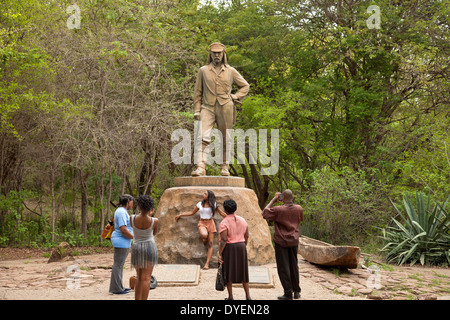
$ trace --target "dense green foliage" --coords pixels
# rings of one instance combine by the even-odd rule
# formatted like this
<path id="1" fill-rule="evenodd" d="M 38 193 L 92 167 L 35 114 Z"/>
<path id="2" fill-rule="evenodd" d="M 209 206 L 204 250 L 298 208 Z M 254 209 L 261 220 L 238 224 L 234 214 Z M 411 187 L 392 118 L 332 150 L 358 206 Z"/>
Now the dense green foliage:
<path id="1" fill-rule="evenodd" d="M 367 248 L 377 244 L 380 227 L 388 227 L 395 212 L 389 201 L 400 202 L 403 192 L 425 191 L 440 203 L 450 194 L 450 129 L 449 1 L 376 1 L 380 11 L 380 28 L 369 28 L 366 21 L 373 14 L 366 11 L 373 1 L 263 0 L 216 1 L 174 0 L 86 0 L 74 1 L 2 0 L 0 18 L 0 245 L 50 245 L 64 238 L 76 243 L 96 243 L 104 222 L 112 213 L 119 194 L 126 192 L 135 195 L 146 193 L 158 199 L 176 176 L 189 174 L 193 166 L 171 164 L 171 132 L 179 127 L 193 130 L 192 97 L 197 69 L 206 62 L 208 44 L 216 40 L 226 44 L 228 60 L 251 84 L 250 94 L 239 111 L 237 127 L 244 129 L 280 129 L 280 167 L 276 175 L 261 175 L 261 166 L 253 164 L 232 165 L 231 174 L 245 177 L 247 186 L 254 189 L 262 208 L 274 192 L 288 188 L 293 190 L 297 201 L 305 208 L 306 220 L 301 226 L 305 234 L 338 244 L 351 243 Z M 65 11 L 73 3 L 80 7 L 80 28 L 69 29 L 67 22 L 74 13 Z"/>

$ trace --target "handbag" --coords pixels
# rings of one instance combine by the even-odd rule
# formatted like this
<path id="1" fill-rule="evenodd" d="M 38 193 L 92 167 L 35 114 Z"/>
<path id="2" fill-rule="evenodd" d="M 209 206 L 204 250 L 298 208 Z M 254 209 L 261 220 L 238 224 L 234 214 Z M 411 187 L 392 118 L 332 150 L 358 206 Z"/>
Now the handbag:
<path id="1" fill-rule="evenodd" d="M 105 226 L 105 227 L 101 235 L 102 238 L 105 239 L 111 239 L 111 235 L 114 230 L 114 220 L 110 222 Z"/>
<path id="2" fill-rule="evenodd" d="M 218 291 L 223 291 L 225 288 L 225 283 L 223 273 L 223 269 L 222 264 L 219 264 L 217 273 L 216 280 L 215 289 Z"/>

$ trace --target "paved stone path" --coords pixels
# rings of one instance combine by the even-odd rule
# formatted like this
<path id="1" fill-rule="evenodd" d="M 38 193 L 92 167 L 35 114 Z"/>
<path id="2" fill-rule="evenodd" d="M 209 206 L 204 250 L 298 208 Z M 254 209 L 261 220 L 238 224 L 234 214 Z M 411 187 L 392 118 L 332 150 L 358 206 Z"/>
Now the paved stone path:
<path id="1" fill-rule="evenodd" d="M 417 267 L 389 266 L 383 269 L 383 266 L 374 264 L 365 269 L 361 268 L 355 269 L 347 269 L 343 270 L 336 268 L 328 267 L 326 268 L 313 265 L 304 260 L 299 259 L 300 277 L 309 278 L 325 287 L 338 293 L 350 296 L 365 296 L 369 299 L 415 300 L 435 300 L 439 299 L 450 300 L 450 268 L 427 268 Z"/>
<path id="2" fill-rule="evenodd" d="M 387 271 L 377 265 L 364 269 L 341 270 L 334 268 L 326 268 L 313 265 L 304 260 L 299 256 L 300 281 L 307 278 L 335 293 L 341 294 L 349 297 L 375 299 L 434 300 L 439 299 L 450 300 L 450 268 L 391 267 Z M 76 285 L 77 275 L 80 287 L 88 287 L 100 282 L 109 281 L 111 269 L 111 255 L 95 255 L 93 256 L 83 256 L 71 260 L 55 263 L 49 263 L 44 259 L 32 259 L 28 262 L 6 261 L 0 263 L 0 288 L 15 289 L 59 288 L 63 289 L 72 284 Z M 71 268 L 74 264 L 76 267 L 72 273 Z M 274 276 L 278 277 L 275 270 Z"/>

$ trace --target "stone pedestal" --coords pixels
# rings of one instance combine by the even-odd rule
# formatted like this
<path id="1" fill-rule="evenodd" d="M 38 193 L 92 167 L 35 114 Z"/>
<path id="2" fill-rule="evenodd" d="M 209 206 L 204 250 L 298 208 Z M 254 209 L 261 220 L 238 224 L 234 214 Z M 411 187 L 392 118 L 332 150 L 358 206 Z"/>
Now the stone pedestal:
<path id="1" fill-rule="evenodd" d="M 174 183 L 175 187 L 190 186 L 214 186 L 241 187 L 241 188 L 245 187 L 245 179 L 240 177 L 220 176 L 206 176 L 194 177 L 188 176 L 186 177 L 178 177 L 174 179 Z"/>
<path id="2" fill-rule="evenodd" d="M 175 187 L 166 189 L 161 197 L 155 217 L 159 219 L 159 230 L 155 238 L 158 249 L 159 264 L 205 264 L 207 249 L 203 244 L 197 226 L 200 217 L 198 212 L 192 216 L 179 218 L 179 222 L 175 222 L 175 216 L 181 213 L 187 213 L 192 211 L 198 202 L 202 200 L 203 193 L 207 190 L 215 192 L 216 200 L 222 210 L 224 200 L 233 199 L 237 204 L 236 214 L 245 218 L 249 226 L 249 238 L 247 246 L 249 265 L 261 265 L 275 261 L 270 231 L 267 223 L 262 217 L 262 211 L 258 204 L 258 199 L 253 190 L 244 187 L 244 178 L 230 177 L 202 176 L 204 177 L 183 177 L 175 178 Z M 218 232 L 214 239 L 214 249 L 210 267 L 215 267 L 217 263 L 218 243 Z M 223 218 L 217 212 L 213 218 L 219 231 L 219 224 Z"/>

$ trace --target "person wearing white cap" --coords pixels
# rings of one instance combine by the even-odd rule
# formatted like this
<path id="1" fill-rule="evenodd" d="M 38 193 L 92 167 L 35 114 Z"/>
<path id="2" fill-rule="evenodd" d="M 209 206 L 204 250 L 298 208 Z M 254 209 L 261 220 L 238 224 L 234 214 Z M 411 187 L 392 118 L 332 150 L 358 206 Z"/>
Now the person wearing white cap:
<path id="1" fill-rule="evenodd" d="M 202 149 L 197 152 L 195 162 L 197 165 L 196 169 L 192 172 L 192 176 L 202 176 L 206 175 L 206 159 L 211 141 L 211 131 L 216 123 L 219 130 L 222 134 L 222 142 L 223 160 L 221 166 L 221 176 L 229 176 L 229 164 L 226 156 L 228 148 L 227 141 L 227 129 L 232 129 L 236 117 L 235 112 L 235 104 L 241 104 L 244 98 L 249 93 L 249 84 L 239 73 L 236 69 L 228 65 L 227 60 L 225 47 L 222 43 L 215 42 L 210 45 L 207 65 L 201 67 L 198 73 L 195 86 L 194 97 L 194 120 L 201 120 Z M 233 83 L 239 88 L 237 92 L 231 93 Z"/>

